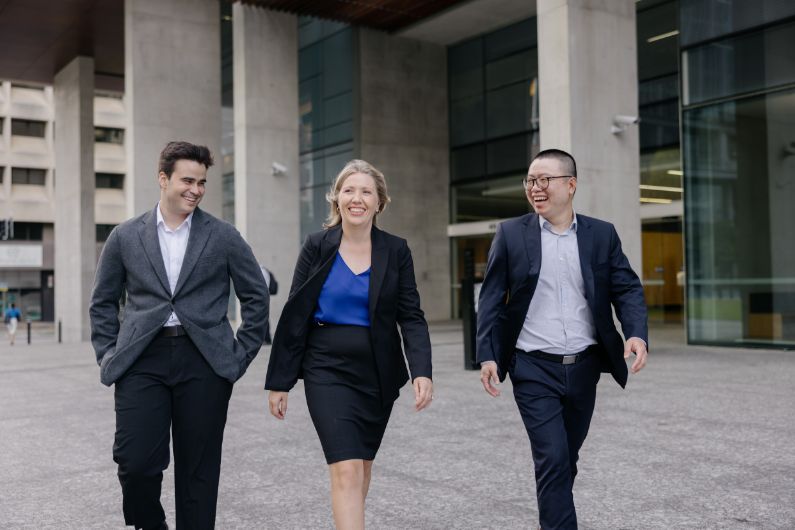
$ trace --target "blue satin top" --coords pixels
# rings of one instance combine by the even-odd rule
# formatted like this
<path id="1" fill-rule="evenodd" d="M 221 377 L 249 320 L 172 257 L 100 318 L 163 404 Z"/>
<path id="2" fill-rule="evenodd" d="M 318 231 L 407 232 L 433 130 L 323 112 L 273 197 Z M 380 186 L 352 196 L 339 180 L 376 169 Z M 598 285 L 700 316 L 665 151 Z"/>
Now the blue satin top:
<path id="1" fill-rule="evenodd" d="M 322 288 L 314 315 L 315 321 L 333 324 L 365 326 L 370 327 L 369 312 L 369 290 L 370 268 L 358 275 L 354 274 L 338 253 Z"/>

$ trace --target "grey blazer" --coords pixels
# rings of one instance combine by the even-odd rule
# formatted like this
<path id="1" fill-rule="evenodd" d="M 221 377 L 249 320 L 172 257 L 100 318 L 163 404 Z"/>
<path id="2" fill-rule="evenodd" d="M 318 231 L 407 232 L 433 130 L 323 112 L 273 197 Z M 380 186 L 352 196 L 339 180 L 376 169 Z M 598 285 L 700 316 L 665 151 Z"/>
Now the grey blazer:
<path id="1" fill-rule="evenodd" d="M 114 228 L 105 244 L 99 260 L 89 310 L 91 325 L 91 338 L 100 369 L 102 383 L 109 386 L 118 380 L 150 343 L 174 311 L 193 342 L 216 373 L 232 383 L 241 377 L 259 350 L 265 337 L 269 308 L 268 288 L 260 268 L 249 246 L 234 227 L 197 208 L 194 212 L 186 252 L 175 290 L 172 297 L 159 243 L 155 208 Z M 231 279 L 241 304 L 242 323 L 235 337 L 227 317 Z M 126 289 L 126 303 L 120 315 L 119 302 Z"/>

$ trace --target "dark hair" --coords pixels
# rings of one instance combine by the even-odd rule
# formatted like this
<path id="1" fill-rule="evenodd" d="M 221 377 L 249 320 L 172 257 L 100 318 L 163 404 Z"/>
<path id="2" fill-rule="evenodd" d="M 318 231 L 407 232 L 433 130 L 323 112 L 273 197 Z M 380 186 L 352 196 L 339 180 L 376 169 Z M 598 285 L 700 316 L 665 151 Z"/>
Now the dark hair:
<path id="1" fill-rule="evenodd" d="M 159 171 L 164 173 L 170 178 L 174 170 L 175 163 L 179 160 L 191 160 L 203 164 L 206 168 L 210 168 L 214 163 L 210 150 L 206 146 L 196 145 L 183 141 L 170 141 L 160 153 L 159 164 Z"/>
<path id="2" fill-rule="evenodd" d="M 548 149 L 541 151 L 535 156 L 531 162 L 543 158 L 549 158 L 557 160 L 568 167 L 566 171 L 572 176 L 576 178 L 577 176 L 576 162 L 572 155 L 562 150 L 556 149 Z"/>

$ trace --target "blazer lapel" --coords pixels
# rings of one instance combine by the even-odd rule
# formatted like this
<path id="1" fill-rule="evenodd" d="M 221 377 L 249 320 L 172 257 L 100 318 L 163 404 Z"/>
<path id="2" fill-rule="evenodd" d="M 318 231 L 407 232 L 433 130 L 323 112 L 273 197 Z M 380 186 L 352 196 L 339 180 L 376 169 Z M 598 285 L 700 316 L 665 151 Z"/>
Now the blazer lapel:
<path id="1" fill-rule="evenodd" d="M 154 208 L 143 219 L 143 221 L 138 230 L 139 236 L 147 258 L 163 288 L 170 295 L 170 288 L 163 258 L 159 243 L 159 239 L 157 229 L 157 218 Z"/>
<path id="2" fill-rule="evenodd" d="M 369 290 L 369 315 L 371 324 L 374 320 L 374 314 L 379 294 L 387 268 L 389 260 L 389 254 L 383 233 L 373 225 L 371 233 L 371 264 Z"/>
<path id="3" fill-rule="evenodd" d="M 341 242 L 342 232 L 341 225 L 336 226 L 328 229 L 320 243 L 320 256 L 319 267 L 314 271 L 312 275 L 325 268 L 329 261 L 335 257 Z"/>
<path id="4" fill-rule="evenodd" d="M 539 219 L 537 214 L 531 214 L 526 218 L 525 225 L 525 235 L 524 239 L 526 252 L 528 261 L 528 276 L 537 275 L 540 273 L 540 269 L 542 257 L 541 237 Z"/>
<path id="5" fill-rule="evenodd" d="M 212 231 L 209 225 L 211 218 L 203 214 L 201 210 L 196 208 L 193 214 L 188 242 L 183 261 L 176 286 L 173 295 L 177 295 L 186 282 L 205 247 Z"/>
<path id="6" fill-rule="evenodd" d="M 594 277 L 591 262 L 593 243 L 593 236 L 590 225 L 586 219 L 578 215 L 577 218 L 577 240 L 581 270 L 585 287 L 585 293 L 590 306 L 594 300 Z"/>

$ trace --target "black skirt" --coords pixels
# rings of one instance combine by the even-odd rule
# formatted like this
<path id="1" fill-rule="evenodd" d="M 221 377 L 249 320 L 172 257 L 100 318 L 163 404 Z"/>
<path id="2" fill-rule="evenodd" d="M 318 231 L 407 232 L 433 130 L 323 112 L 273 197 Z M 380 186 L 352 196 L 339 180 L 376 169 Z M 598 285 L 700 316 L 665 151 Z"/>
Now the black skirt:
<path id="1" fill-rule="evenodd" d="M 307 403 L 312 420 L 317 432 L 328 464 L 351 459 L 373 460 L 380 446 L 392 408 L 392 403 L 385 407 L 382 403 L 374 357 L 370 342 L 369 328 L 350 325 L 313 325 L 308 338 L 307 347 L 303 362 L 303 375 Z"/>

